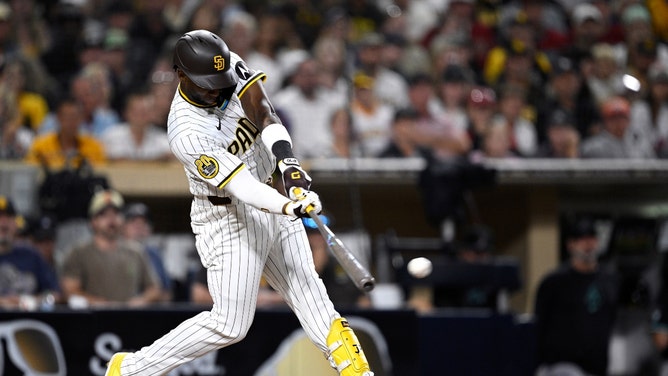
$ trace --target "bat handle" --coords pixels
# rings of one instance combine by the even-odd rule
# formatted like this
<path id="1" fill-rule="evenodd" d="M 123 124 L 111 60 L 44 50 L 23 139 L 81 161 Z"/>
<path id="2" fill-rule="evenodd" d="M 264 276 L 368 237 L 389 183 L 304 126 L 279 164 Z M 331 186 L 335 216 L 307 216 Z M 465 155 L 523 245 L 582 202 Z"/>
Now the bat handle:
<path id="1" fill-rule="evenodd" d="M 303 194 L 303 189 L 300 187 L 293 187 L 291 190 L 295 197 L 299 196 Z M 306 208 L 305 210 L 307 214 L 309 214 L 313 219 L 313 215 L 317 215 L 318 214 L 314 213 L 313 212 L 315 208 L 312 204 L 309 204 Z"/>

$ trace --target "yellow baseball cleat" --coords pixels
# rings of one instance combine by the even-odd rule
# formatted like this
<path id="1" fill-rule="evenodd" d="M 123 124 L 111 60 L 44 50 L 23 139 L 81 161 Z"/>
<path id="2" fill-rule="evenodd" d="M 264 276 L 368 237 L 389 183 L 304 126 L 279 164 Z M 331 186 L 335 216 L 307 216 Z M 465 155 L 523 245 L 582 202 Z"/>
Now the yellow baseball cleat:
<path id="1" fill-rule="evenodd" d="M 332 366 L 338 371 L 340 376 L 373 376 L 374 374 L 370 369 L 368 362 L 357 337 L 345 318 L 337 318 L 332 324 L 327 339 L 327 343 L 330 354 L 329 359 Z"/>
<path id="2" fill-rule="evenodd" d="M 106 370 L 105 376 L 121 376 L 121 364 L 123 360 L 128 353 L 117 353 L 113 355 L 107 365 L 108 365 L 107 372 Z"/>

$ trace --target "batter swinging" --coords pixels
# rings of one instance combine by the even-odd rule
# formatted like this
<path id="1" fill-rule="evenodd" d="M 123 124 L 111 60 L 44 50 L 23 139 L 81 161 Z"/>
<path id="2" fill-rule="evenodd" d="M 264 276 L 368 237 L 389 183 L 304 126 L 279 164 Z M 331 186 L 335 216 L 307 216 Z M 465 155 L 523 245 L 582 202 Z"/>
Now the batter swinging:
<path id="1" fill-rule="evenodd" d="M 214 302 L 213 308 L 185 321 L 154 343 L 134 353 L 117 353 L 111 358 L 106 375 L 163 375 L 180 365 L 212 351 L 241 341 L 248 331 L 254 316 L 261 275 L 281 294 L 298 318 L 307 335 L 323 352 L 341 376 L 372 376 L 367 360 L 353 331 L 334 308 L 315 270 L 309 245 L 302 223 L 294 218 L 309 216 L 304 211 L 311 204 L 318 213 L 322 205 L 317 194 L 309 190 L 311 179 L 293 156 L 290 136 L 273 109 L 261 83 L 266 74 L 248 68 L 240 57 L 230 51 L 222 39 L 210 31 L 196 30 L 185 34 L 175 43 L 174 64 L 180 83 L 172 103 L 168 119 L 168 134 L 172 151 L 183 164 L 193 198 L 191 209 L 191 224 L 201 262 L 207 269 L 208 286 Z M 269 186 L 271 175 L 277 165 L 281 173 L 288 198 Z"/>

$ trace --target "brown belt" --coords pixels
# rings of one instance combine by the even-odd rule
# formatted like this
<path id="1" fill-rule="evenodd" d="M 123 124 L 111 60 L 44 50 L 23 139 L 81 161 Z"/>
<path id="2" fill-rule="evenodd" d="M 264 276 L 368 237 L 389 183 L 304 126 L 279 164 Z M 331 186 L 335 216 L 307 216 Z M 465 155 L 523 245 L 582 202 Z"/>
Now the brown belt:
<path id="1" fill-rule="evenodd" d="M 231 204 L 232 201 L 230 197 L 209 196 L 208 196 L 207 195 L 208 200 L 214 205 L 217 206 L 221 206 Z"/>

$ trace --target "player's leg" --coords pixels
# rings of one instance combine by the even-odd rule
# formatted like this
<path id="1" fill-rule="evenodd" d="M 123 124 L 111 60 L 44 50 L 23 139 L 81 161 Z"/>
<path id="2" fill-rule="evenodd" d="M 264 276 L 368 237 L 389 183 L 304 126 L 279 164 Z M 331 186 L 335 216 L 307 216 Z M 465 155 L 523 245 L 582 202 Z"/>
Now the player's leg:
<path id="1" fill-rule="evenodd" d="M 257 247 L 256 238 L 246 226 L 235 227 L 234 233 L 220 228 L 215 220 L 198 222 L 201 225 L 193 225 L 198 252 L 207 269 L 207 280 L 214 303 L 211 311 L 203 312 L 185 321 L 149 346 L 143 348 L 139 351 L 125 356 L 120 367 L 121 375 L 158 375 L 164 374 L 184 363 L 188 362 L 209 352 L 237 342 L 245 337 L 254 317 L 259 284 L 266 255 L 256 253 L 253 249 L 266 249 L 270 247 Z"/>
<path id="2" fill-rule="evenodd" d="M 367 360 L 357 338 L 345 319 L 340 317 L 328 296 L 325 286 L 315 270 L 312 255 L 306 234 L 300 221 L 292 221 L 286 218 L 281 224 L 287 228 L 281 232 L 280 242 L 273 247 L 265 267 L 265 278 L 283 297 L 295 313 L 306 333 L 315 345 L 319 347 L 342 376 L 372 376 Z"/>

